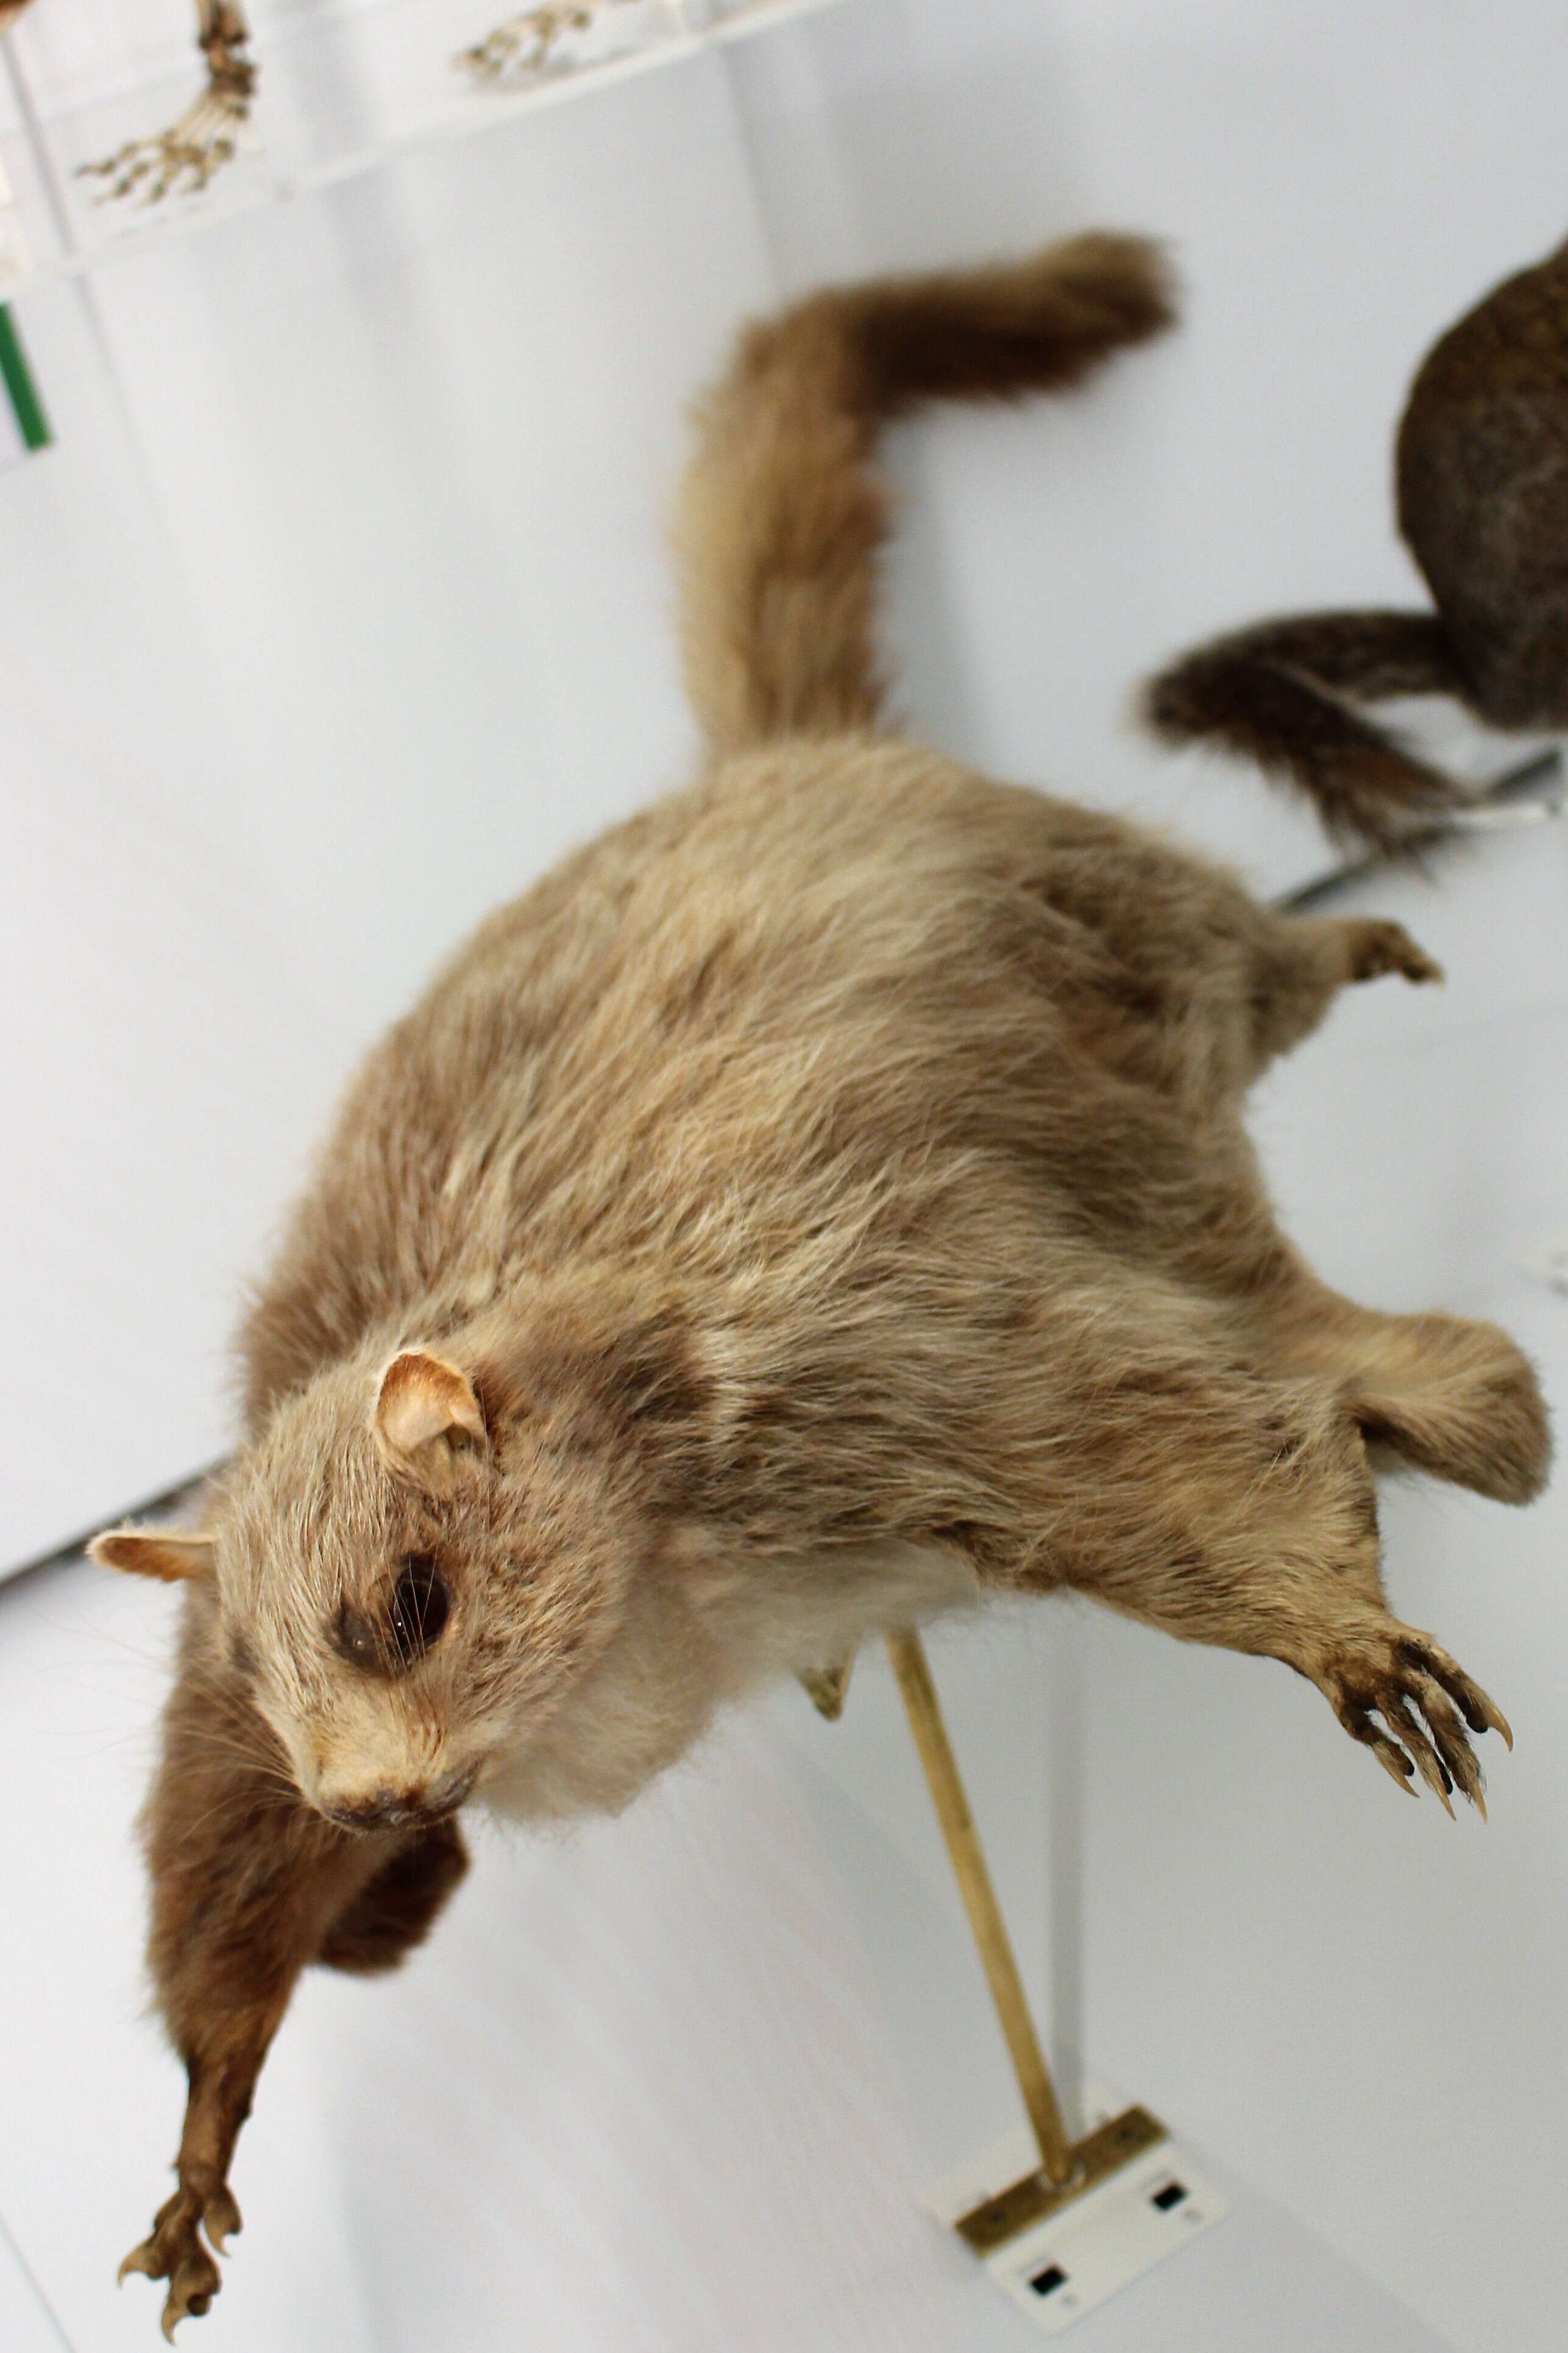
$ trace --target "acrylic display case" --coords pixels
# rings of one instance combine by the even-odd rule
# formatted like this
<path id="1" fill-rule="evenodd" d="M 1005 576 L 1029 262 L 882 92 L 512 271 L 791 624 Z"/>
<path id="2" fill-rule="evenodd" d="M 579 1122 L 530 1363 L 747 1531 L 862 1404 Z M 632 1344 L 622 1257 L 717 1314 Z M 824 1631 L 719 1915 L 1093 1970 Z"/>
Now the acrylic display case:
<path id="1" fill-rule="evenodd" d="M 0 297 L 38 277 L 81 269 L 160 237 L 357 175 L 413 147 L 461 138 L 520 113 L 763 31 L 835 0 L 549 0 L 508 10 L 505 0 L 261 0 L 242 17 L 212 0 L 198 14 L 187 0 L 32 0 L 0 40 Z M 209 69 L 216 18 L 218 64 Z"/>

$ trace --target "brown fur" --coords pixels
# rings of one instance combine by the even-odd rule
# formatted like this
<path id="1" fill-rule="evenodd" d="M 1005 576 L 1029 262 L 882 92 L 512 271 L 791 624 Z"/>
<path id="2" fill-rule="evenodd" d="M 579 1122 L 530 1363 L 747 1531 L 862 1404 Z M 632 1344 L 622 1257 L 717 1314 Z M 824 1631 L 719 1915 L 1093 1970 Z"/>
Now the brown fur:
<path id="1" fill-rule="evenodd" d="M 1004 399 L 1073 385 L 1114 349 L 1144 342 L 1173 322 L 1172 293 L 1151 248 L 1142 242 L 1093 232 L 1051 248 L 1025 264 L 826 290 L 742 335 L 731 370 L 698 409 L 699 446 L 685 485 L 676 534 L 688 693 L 719 757 L 769 741 L 830 734 L 875 723 L 885 690 L 874 647 L 874 558 L 889 529 L 888 492 L 869 463 L 879 427 L 926 398 Z"/>
<path id="2" fill-rule="evenodd" d="M 1151 727 L 1172 743 L 1207 741 L 1254 760 L 1268 773 L 1306 791 L 1334 835 L 1392 849 L 1420 821 L 1468 797 L 1456 783 L 1416 758 L 1358 706 L 1393 696 L 1436 693 L 1455 697 L 1500 729 L 1568 726 L 1568 248 L 1496 289 L 1438 342 L 1417 373 L 1398 433 L 1398 525 L 1434 596 L 1436 613 L 1340 612 L 1269 621 L 1223 638 L 1184 658 L 1149 684 L 1143 708 Z"/>
<path id="3" fill-rule="evenodd" d="M 1480 1796 L 1468 1733 L 1502 1720 L 1442 1651 L 1391 1617 L 1382 1599 L 1368 1441 L 1489 1493 L 1523 1501 L 1545 1472 L 1546 1421 L 1530 1367 L 1491 1326 L 1363 1311 L 1321 1286 L 1278 1232 L 1240 1119 L 1251 1080 L 1313 1028 L 1349 981 L 1436 971 L 1395 923 L 1289 918 L 1258 906 L 1226 872 L 1105 817 L 979 776 L 866 726 L 876 708 L 867 569 L 885 510 L 870 469 L 870 423 L 927 391 L 1003 392 L 1069 379 L 1165 315 L 1159 262 L 1136 240 L 1098 237 L 976 280 L 971 314 L 961 279 L 820 298 L 752 335 L 702 417 L 682 537 L 692 688 L 720 756 L 702 782 L 603 837 L 484 925 L 356 1079 L 242 1335 L 248 1438 L 216 1503 L 149 1820 L 155 1980 L 193 2087 L 177 2193 L 133 2263 L 170 2281 L 168 2326 L 217 2285 L 198 2227 L 234 2226 L 226 2167 L 256 2070 L 300 1966 L 381 1966 L 427 1926 L 457 1873 L 440 1824 L 464 1790 L 523 1820 L 619 1807 L 701 1735 L 718 1709 L 780 1672 L 845 1656 L 870 1634 L 1000 1591 L 1075 1589 L 1179 1635 L 1280 1658 L 1313 1680 L 1391 1770 Z M 433 1638 L 395 1615 L 408 1577 L 446 1611 Z M 385 1820 L 397 1831 L 344 1832 L 323 1815 Z"/>

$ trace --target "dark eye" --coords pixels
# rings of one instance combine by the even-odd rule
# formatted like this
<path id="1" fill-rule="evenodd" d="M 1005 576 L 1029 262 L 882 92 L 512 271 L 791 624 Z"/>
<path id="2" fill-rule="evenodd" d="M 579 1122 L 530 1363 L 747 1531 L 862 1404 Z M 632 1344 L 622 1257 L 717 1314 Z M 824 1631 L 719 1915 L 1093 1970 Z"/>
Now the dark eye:
<path id="1" fill-rule="evenodd" d="M 394 1588 L 388 1611 L 393 1648 L 401 1663 L 410 1664 L 431 1648 L 440 1637 L 448 1617 L 449 1599 L 447 1586 L 435 1561 L 427 1555 L 416 1554 L 407 1556 Z"/>

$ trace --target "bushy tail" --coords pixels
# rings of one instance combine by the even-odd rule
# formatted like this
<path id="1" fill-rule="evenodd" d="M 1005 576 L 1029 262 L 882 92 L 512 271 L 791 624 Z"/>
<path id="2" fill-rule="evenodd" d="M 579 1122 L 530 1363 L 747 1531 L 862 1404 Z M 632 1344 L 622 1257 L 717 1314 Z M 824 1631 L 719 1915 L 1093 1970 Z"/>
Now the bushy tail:
<path id="1" fill-rule="evenodd" d="M 1072 385 L 1111 352 L 1149 339 L 1174 319 L 1170 280 L 1158 248 L 1142 237 L 1094 232 L 1060 243 L 1020 263 L 828 290 L 744 332 L 729 372 L 697 406 L 697 449 L 686 478 L 677 527 L 686 679 L 691 701 L 717 755 L 790 735 L 820 734 L 874 724 L 885 691 L 873 641 L 874 559 L 889 528 L 889 496 L 873 463 L 877 428 L 924 400 L 991 400 Z"/>
<path id="2" fill-rule="evenodd" d="M 1224 637 L 1185 656 L 1151 681 L 1143 692 L 1142 713 L 1154 733 L 1172 744 L 1205 742 L 1254 760 L 1265 772 L 1300 789 L 1311 801 L 1330 835 L 1345 843 L 1395 849 L 1416 828 L 1468 798 L 1462 788 L 1417 758 L 1354 706 L 1394 696 L 1429 692 L 1464 696 L 1465 687 L 1441 622 L 1435 614 L 1347 611 L 1277 619 Z"/>

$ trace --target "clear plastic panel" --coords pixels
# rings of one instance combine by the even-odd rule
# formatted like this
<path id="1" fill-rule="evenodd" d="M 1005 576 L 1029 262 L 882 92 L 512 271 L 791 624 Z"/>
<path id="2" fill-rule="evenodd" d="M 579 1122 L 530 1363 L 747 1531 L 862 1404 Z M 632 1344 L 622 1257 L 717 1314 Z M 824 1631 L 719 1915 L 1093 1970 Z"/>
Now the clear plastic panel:
<path id="1" fill-rule="evenodd" d="M 146 241 L 364 172 L 408 146 L 464 135 L 506 117 L 837 2 L 833 0 L 531 0 L 512 10 L 501 0 L 254 0 L 237 59 L 255 68 L 254 90 L 212 89 L 191 0 L 51 0 L 24 16 L 0 45 L 0 295 L 33 276 L 82 269 Z"/>

